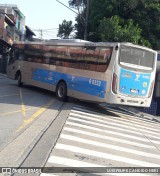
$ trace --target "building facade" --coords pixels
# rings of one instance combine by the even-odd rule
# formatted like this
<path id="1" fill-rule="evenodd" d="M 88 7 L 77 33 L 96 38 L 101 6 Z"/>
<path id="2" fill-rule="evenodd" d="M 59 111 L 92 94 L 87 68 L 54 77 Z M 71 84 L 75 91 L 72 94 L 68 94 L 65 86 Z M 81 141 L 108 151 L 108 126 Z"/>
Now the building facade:
<path id="1" fill-rule="evenodd" d="M 6 73 L 6 68 L 8 57 L 9 50 L 14 41 L 20 41 L 24 40 L 25 34 L 25 17 L 21 11 L 20 11 L 16 5 L 6 5 L 0 4 L 0 72 L 2 73 Z"/>
<path id="2" fill-rule="evenodd" d="M 16 6 L 18 5 L 8 4 L 0 4 L 0 73 L 6 73 L 6 68 L 8 60 L 8 55 L 10 48 L 15 41 L 33 40 L 33 35 L 35 35 L 31 29 L 27 26 L 25 24 L 25 17 L 18 7 Z"/>

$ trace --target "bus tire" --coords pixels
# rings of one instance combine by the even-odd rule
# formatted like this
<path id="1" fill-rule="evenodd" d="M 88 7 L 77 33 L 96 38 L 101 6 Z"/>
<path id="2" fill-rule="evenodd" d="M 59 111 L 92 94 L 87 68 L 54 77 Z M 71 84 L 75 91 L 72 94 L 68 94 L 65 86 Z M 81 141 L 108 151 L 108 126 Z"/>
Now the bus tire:
<path id="1" fill-rule="evenodd" d="M 21 73 L 19 71 L 18 75 L 18 79 L 17 77 L 18 82 L 16 83 L 18 83 L 18 87 L 23 87 L 23 82 L 21 80 Z"/>
<path id="2" fill-rule="evenodd" d="M 66 82 L 61 82 L 59 83 L 58 84 L 56 89 L 56 93 L 57 99 L 59 99 L 61 101 L 67 101 L 67 87 L 65 83 Z"/>

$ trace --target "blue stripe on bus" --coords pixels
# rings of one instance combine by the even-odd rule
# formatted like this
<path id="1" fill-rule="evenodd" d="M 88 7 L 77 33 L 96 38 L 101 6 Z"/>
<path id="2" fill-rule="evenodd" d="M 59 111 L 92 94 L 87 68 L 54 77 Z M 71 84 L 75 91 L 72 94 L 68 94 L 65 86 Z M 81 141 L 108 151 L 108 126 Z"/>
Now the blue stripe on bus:
<path id="1" fill-rule="evenodd" d="M 100 80 L 84 77 L 76 76 L 68 74 L 61 73 L 47 70 L 39 69 L 35 69 L 32 74 L 32 79 L 36 81 L 42 82 L 48 84 L 56 85 L 59 81 L 63 79 L 66 82 L 67 86 L 68 89 L 91 95 L 96 96 L 104 99 L 106 90 L 107 83 L 106 81 Z"/>

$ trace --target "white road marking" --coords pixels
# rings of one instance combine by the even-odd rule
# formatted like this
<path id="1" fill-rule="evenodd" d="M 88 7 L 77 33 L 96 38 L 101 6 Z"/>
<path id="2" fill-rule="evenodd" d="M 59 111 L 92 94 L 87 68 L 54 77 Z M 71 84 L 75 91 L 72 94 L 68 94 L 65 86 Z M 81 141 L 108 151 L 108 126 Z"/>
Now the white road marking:
<path id="1" fill-rule="evenodd" d="M 147 148 L 155 148 L 155 146 L 152 146 L 147 144 L 147 145 L 131 141 L 129 141 L 122 139 L 114 137 L 106 136 L 107 135 L 102 135 L 95 133 L 85 131 L 81 129 L 81 130 L 76 129 L 67 127 L 64 127 L 64 130 L 71 132 L 72 132 L 76 133 L 90 136 L 103 139 L 114 141 L 120 143 L 131 145 L 139 147 L 142 147 L 146 149 Z M 67 122 L 67 124 L 72 125 L 74 127 L 76 127 L 76 124 L 71 122 Z M 83 126 L 83 128 L 87 130 L 88 128 L 88 126 Z"/>
<path id="2" fill-rule="evenodd" d="M 110 129 L 108 130 L 102 129 L 104 130 L 100 129 L 99 128 L 104 127 L 107 127 L 106 125 L 100 124 L 93 122 L 84 120 L 71 117 L 69 117 L 70 120 L 74 120 L 78 122 L 84 122 L 85 124 L 94 125 L 98 126 L 99 127 L 98 129 L 100 130 L 98 131 L 103 131 L 103 132 L 111 134 L 118 135 L 132 139 L 136 139 L 137 140 L 146 142 L 150 142 L 149 140 L 143 137 L 139 137 L 127 134 L 126 135 L 126 131 L 125 129 L 121 129 L 121 131 L 123 131 L 123 133 L 121 132 L 115 132 L 116 129 L 117 131 L 117 128 L 115 127 L 109 127 Z M 160 142 L 159 142 L 152 140 L 154 143 L 159 144 L 160 144 Z M 109 130 L 112 129 L 113 131 Z M 94 128 L 96 127 L 91 127 Z"/>
<path id="3" fill-rule="evenodd" d="M 70 158 L 60 156 L 62 150 L 66 152 L 69 151 L 76 154 L 77 153 L 84 155 L 91 156 L 96 159 L 101 158 L 112 161 L 125 163 L 132 167 L 160 167 L 159 161 L 160 157 L 156 148 L 145 136 L 143 136 L 141 132 L 144 132 L 145 135 L 150 137 L 159 139 L 159 130 L 157 130 L 157 125 L 153 130 L 154 123 L 152 127 L 148 124 L 144 127 L 145 122 L 141 121 L 143 125 L 133 122 L 129 119 L 123 119 L 115 117 L 110 117 L 99 114 L 93 111 L 88 110 L 74 107 L 74 110 L 72 109 L 60 136 L 62 143 L 58 142 L 55 146 L 56 152 L 56 156 L 52 155 L 49 158 L 48 163 L 52 163 L 54 168 L 54 164 L 58 164 L 62 167 L 103 167 L 107 168 L 108 167 L 92 163 L 91 159 L 89 164 L 88 160 L 85 161 L 79 160 L 75 157 Z M 149 174 L 147 173 L 100 173 L 97 175 L 102 175 L 125 176 L 145 176 Z M 101 149 L 101 147 L 108 148 L 124 154 L 124 156 L 120 156 L 109 153 L 93 150 L 91 149 L 97 147 L 97 150 Z M 133 146 L 141 147 L 141 148 L 133 149 L 130 147 L 123 146 L 119 146 L 112 144 L 107 143 L 107 139 L 108 140 Z M 153 153 L 144 151 L 142 151 L 142 148 L 147 149 L 153 149 Z M 106 140 L 106 143 L 102 142 L 96 141 L 96 138 L 98 138 Z M 82 147 L 77 147 L 72 144 L 74 143 L 79 144 L 76 142 L 80 142 Z M 87 145 L 95 146 L 90 149 L 83 148 Z M 152 162 L 146 161 L 144 157 L 152 158 Z M 138 134 L 138 136 L 130 135 L 126 133 L 128 132 L 135 133 L 135 135 Z M 50 176 L 56 174 L 41 174 L 41 176 Z M 81 137 L 77 135 L 87 135 L 88 139 Z M 64 140 L 68 141 L 71 145 L 63 144 Z M 109 134 L 113 134 L 113 137 L 107 136 L 107 132 Z M 122 132 L 116 132 L 115 129 L 120 129 Z M 125 152 L 131 155 L 126 158 Z M 109 128 L 109 130 L 102 129 L 102 127 Z M 76 175 L 76 173 L 69 173 L 69 175 Z M 94 140 L 90 139 L 89 136 L 93 137 Z M 60 173 L 60 175 L 64 175 L 67 173 Z M 137 132 L 137 128 L 139 128 L 140 132 Z M 134 154 L 134 159 L 130 158 Z M 103 134 L 98 134 L 97 132 L 101 132 Z M 154 143 L 160 143 L 155 140 Z M 109 126 L 110 125 L 115 125 L 115 127 Z M 145 141 L 144 145 L 141 141 Z M 90 129 L 93 132 L 89 132 Z M 78 127 L 81 129 L 76 129 Z M 131 140 L 135 139 L 136 141 Z M 126 139 L 123 137 L 127 137 Z M 71 121 L 74 120 L 75 122 Z"/>
<path id="4" fill-rule="evenodd" d="M 132 159 L 125 157 L 114 155 L 106 153 L 96 151 L 82 148 L 81 147 L 77 147 L 70 145 L 63 144 L 57 143 L 55 147 L 57 149 L 73 152 L 77 153 L 84 154 L 100 158 L 103 158 L 109 160 L 109 159 L 114 161 L 123 162 L 127 164 L 132 164 L 143 167 L 160 167 L 160 164 L 156 164 L 149 162 L 142 161 L 134 159 Z"/>
<path id="5" fill-rule="evenodd" d="M 111 116 L 109 117 L 110 119 L 114 117 L 115 118 L 121 121 L 121 120 L 129 122 L 127 121 L 131 120 L 135 122 L 134 123 L 140 124 L 140 127 L 143 122 L 143 125 L 150 126 L 152 128 L 154 124 L 155 127 L 159 127 L 159 124 L 149 121 L 151 120 L 147 121 L 145 119 L 145 121 L 142 119 L 140 119 L 136 117 L 132 117 L 128 119 L 128 118 L 125 119 L 121 117 L 117 117 Z M 97 116 L 97 115 L 100 116 L 102 115 L 104 118 L 104 115 L 99 113 L 96 113 L 93 111 L 88 110 L 77 107 L 75 107 L 71 110 L 73 111 L 74 110 L 80 113 L 86 113 Z"/>
<path id="6" fill-rule="evenodd" d="M 64 168 L 64 166 L 71 167 L 85 167 L 83 168 L 90 167 L 103 167 L 103 169 L 107 169 L 107 167 L 105 166 L 94 164 L 89 163 L 85 162 L 72 159 L 70 159 L 63 157 L 55 156 L 51 156 L 48 161 L 50 163 L 54 164 L 58 164 L 63 165 Z M 127 176 L 128 173 L 106 173 L 102 175 L 109 175 L 107 174 L 114 176 L 125 176 L 123 175 Z M 135 175 L 139 176 L 139 174 L 135 173 L 129 173 L 129 176 L 137 176 Z M 146 176 L 146 174 L 140 174 L 140 176 Z M 41 176 L 51 176 L 47 174 L 48 175 L 45 175 L 41 174 Z M 75 174 L 73 173 L 72 173 L 73 175 Z M 65 174 L 64 172 L 63 174 Z M 101 172 L 100 174 L 102 174 Z"/>
<path id="7" fill-rule="evenodd" d="M 125 120 L 127 119 L 124 119 L 117 117 L 110 116 L 98 115 L 88 113 L 84 112 L 77 111 L 75 110 L 71 110 L 71 113 L 74 113 L 84 115 L 88 117 L 88 116 L 90 117 L 94 117 L 98 119 L 105 120 L 105 122 L 108 118 L 109 121 L 116 122 L 116 123 L 119 122 L 121 124 L 128 125 L 126 126 L 131 126 L 131 127 L 133 126 L 133 122 L 129 119 Z M 154 134 L 155 131 L 155 135 L 158 131 L 158 135 L 160 131 L 160 126 L 158 126 L 159 128 L 157 129 L 155 129 L 156 126 L 156 128 L 158 127 L 153 124 L 151 125 L 144 126 L 145 124 L 143 121 L 143 127 L 142 124 L 141 126 L 142 122 L 137 124 L 136 125 L 134 121 L 134 126 L 136 127 L 140 127 L 140 128 L 145 130 L 146 129 L 147 131 L 151 131 L 152 130 Z"/>
<path id="8" fill-rule="evenodd" d="M 61 134 L 60 138 L 69 140 L 82 143 L 92 145 L 99 147 L 109 148 L 115 150 L 116 150 L 120 152 L 121 151 L 130 153 L 136 155 L 134 154 L 144 156 L 146 157 L 147 155 L 147 157 L 156 158 L 160 160 L 160 154 L 153 154 L 146 152 L 144 152 L 136 150 L 126 148 L 113 145 L 100 142 L 97 142 L 92 140 L 88 140 L 83 138 L 77 137 L 70 135 L 65 134 Z"/>
<path id="9" fill-rule="evenodd" d="M 63 165 L 74 167 L 85 167 L 83 166 L 88 167 L 106 167 L 103 165 L 94 164 L 82 161 L 75 160 L 67 158 L 55 156 L 50 156 L 50 158 L 48 160 L 49 163 L 53 163 Z"/>
<path id="10" fill-rule="evenodd" d="M 58 175 L 46 173 L 43 173 L 39 175 L 43 176 L 58 176 Z"/>
<path id="11" fill-rule="evenodd" d="M 87 116 L 74 113 L 70 113 L 70 118 L 71 116 L 73 117 L 77 117 L 84 118 L 89 120 L 99 122 L 104 124 L 101 125 L 105 124 L 103 125 L 111 127 L 110 126 L 110 125 L 114 125 L 117 126 L 117 130 L 120 126 L 120 129 L 125 128 L 126 131 L 131 132 L 136 134 L 140 134 L 139 130 L 138 132 L 137 129 L 135 127 L 131 127 L 133 126 L 133 124 L 127 125 L 123 125 L 119 123 L 116 121 L 117 122 L 112 122 L 108 121 L 106 122 L 103 120 L 92 117 Z M 159 133 L 154 132 L 150 131 L 149 130 L 149 134 L 147 134 L 147 136 L 158 139 L 160 139 L 160 137 Z M 141 127 L 140 131 L 143 132 L 148 133 L 148 130 L 143 130 Z M 130 130 L 132 129 L 135 131 Z M 153 134 L 155 135 L 150 135 Z M 129 129 L 126 129 L 127 128 Z M 158 136 L 155 136 L 156 135 Z"/>

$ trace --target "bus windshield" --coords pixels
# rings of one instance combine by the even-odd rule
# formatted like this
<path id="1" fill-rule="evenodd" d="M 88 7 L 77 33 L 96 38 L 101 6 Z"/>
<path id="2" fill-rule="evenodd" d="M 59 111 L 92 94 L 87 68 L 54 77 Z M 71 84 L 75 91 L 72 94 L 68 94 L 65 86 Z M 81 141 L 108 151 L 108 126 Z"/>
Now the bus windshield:
<path id="1" fill-rule="evenodd" d="M 127 67 L 134 68 L 142 70 L 151 70 L 153 69 L 154 61 L 154 53 L 153 53 L 149 51 L 137 48 L 126 46 L 122 45 L 120 49 L 120 64 Z"/>

